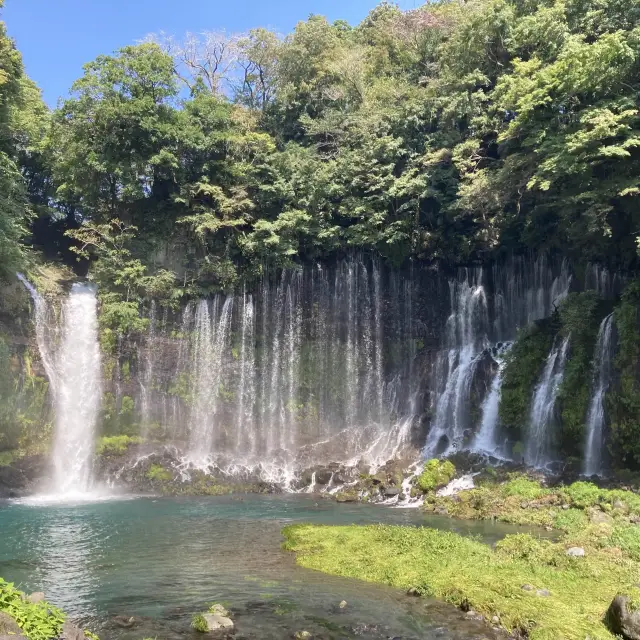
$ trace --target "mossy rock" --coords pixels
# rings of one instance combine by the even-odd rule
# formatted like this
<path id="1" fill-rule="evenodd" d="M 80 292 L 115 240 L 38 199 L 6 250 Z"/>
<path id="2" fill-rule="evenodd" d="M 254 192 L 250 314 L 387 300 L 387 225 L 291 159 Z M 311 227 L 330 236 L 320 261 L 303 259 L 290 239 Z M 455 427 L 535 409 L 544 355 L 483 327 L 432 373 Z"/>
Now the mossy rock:
<path id="1" fill-rule="evenodd" d="M 447 460 L 441 461 L 436 459 L 432 459 L 425 464 L 424 469 L 420 476 L 418 477 L 416 485 L 424 494 L 447 485 L 454 477 L 456 473 L 455 465 Z"/>

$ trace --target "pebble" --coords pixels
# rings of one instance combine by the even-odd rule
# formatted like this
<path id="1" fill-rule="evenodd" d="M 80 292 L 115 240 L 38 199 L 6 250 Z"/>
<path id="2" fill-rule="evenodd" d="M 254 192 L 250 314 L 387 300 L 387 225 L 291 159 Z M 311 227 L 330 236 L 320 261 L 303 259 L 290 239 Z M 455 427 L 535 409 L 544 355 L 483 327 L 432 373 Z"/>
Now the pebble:
<path id="1" fill-rule="evenodd" d="M 339 608 L 342 609 L 346 608 L 347 604 L 348 603 L 344 600 L 342 600 L 339 604 Z"/>

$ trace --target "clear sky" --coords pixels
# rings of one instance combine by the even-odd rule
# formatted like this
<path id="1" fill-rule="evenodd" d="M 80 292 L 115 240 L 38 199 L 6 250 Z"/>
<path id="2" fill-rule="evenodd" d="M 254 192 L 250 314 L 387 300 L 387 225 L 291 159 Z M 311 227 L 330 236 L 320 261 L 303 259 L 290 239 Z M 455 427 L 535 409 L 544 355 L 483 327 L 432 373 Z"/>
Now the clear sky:
<path id="1" fill-rule="evenodd" d="M 60 96 L 65 96 L 74 80 L 82 74 L 82 65 L 101 54 L 108 54 L 123 46 L 136 43 L 148 34 L 163 31 L 177 35 L 208 30 L 244 31 L 259 26 L 269 27 L 283 34 L 289 33 L 298 21 L 313 13 L 324 15 L 330 20 L 343 19 L 353 24 L 358 23 L 377 4 L 377 0 L 7 0 L 2 15 L 9 32 L 22 52 L 28 74 L 42 88 L 45 101 L 53 107 Z M 399 0 L 398 4 L 405 9 L 423 4 L 415 0 Z"/>

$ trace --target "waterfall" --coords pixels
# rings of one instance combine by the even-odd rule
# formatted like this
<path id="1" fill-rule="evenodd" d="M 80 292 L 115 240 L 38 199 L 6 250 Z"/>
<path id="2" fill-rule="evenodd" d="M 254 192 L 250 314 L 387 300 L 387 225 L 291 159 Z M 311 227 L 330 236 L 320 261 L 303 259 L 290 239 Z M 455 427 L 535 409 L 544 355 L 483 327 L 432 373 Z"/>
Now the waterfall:
<path id="1" fill-rule="evenodd" d="M 156 303 L 153 299 L 150 306 L 149 321 L 149 331 L 146 337 L 143 353 L 143 366 L 139 381 L 141 394 L 141 411 L 142 433 L 144 437 L 148 436 L 149 429 L 152 421 L 152 392 L 154 381 L 154 364 L 155 366 L 154 354 L 157 329 L 157 320 Z"/>
<path id="2" fill-rule="evenodd" d="M 60 495 L 70 495 L 86 493 L 92 488 L 92 466 L 95 446 L 96 426 L 101 400 L 100 352 L 98 341 L 97 304 L 95 288 L 86 284 L 73 284 L 70 292 L 62 307 L 59 344 L 55 344 L 55 333 L 48 325 L 50 313 L 45 302 L 25 279 L 19 276 L 28 289 L 34 301 L 37 340 L 42 359 L 49 378 L 55 406 L 55 424 L 52 457 L 54 475 L 53 480 L 53 493 Z"/>
<path id="3" fill-rule="evenodd" d="M 488 345 L 488 339 L 486 333 L 488 323 L 486 294 L 482 282 L 482 271 L 478 270 L 470 273 L 465 270 L 464 280 L 450 282 L 451 313 L 445 327 L 448 350 L 439 354 L 436 366 L 445 381 L 437 401 L 435 419 L 428 436 L 426 447 L 426 455 L 432 456 L 459 445 L 468 424 L 468 401 L 470 388 L 479 356 Z"/>
<path id="4" fill-rule="evenodd" d="M 605 414 L 604 399 L 610 383 L 613 352 L 612 346 L 613 322 L 613 314 L 609 314 L 602 322 L 599 329 L 594 356 L 594 371 L 591 402 L 588 410 L 586 426 L 586 438 L 584 460 L 584 474 L 590 476 L 602 471 L 602 451 L 604 444 L 604 434 Z"/>
<path id="5" fill-rule="evenodd" d="M 416 343 L 412 337 L 413 285 L 404 282 L 395 303 L 387 305 L 387 284 L 378 262 L 358 255 L 331 266 L 311 265 L 265 274 L 257 290 L 241 289 L 236 297 L 220 295 L 198 301 L 183 314 L 180 343 L 172 377 L 164 386 L 173 390 L 184 380 L 188 386 L 184 403 L 174 398 L 174 442 L 181 448 L 185 434 L 188 441 L 185 462 L 202 469 L 215 465 L 230 472 L 260 468 L 268 478 L 276 478 L 281 470 L 333 461 L 357 462 L 362 459 L 377 465 L 410 445 L 410 432 L 419 408 L 412 370 Z M 406 364 L 392 370 L 384 349 L 397 320 L 402 328 L 394 357 Z"/>
<path id="6" fill-rule="evenodd" d="M 557 338 L 547 358 L 541 378 L 535 390 L 530 411 L 529 424 L 529 430 L 525 454 L 525 461 L 529 466 L 541 467 L 550 461 L 552 436 L 551 429 L 557 396 L 564 374 L 564 370 L 569 342 L 569 336 L 560 343 Z"/>
<path id="7" fill-rule="evenodd" d="M 482 405 L 482 416 L 479 430 L 474 441 L 473 450 L 497 456 L 499 448 L 498 438 L 499 416 L 499 406 L 501 395 L 503 377 L 504 369 L 506 364 L 505 357 L 511 347 L 511 343 L 507 343 L 498 350 L 495 356 L 497 363 L 497 370 L 492 380 L 490 389 Z"/>

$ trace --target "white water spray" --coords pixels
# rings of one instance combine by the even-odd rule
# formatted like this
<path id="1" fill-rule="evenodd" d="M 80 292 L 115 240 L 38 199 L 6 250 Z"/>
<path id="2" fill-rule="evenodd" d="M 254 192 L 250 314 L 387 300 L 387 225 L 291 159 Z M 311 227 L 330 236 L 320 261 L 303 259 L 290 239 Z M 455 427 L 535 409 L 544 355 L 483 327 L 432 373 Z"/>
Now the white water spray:
<path id="1" fill-rule="evenodd" d="M 555 342 L 547 358 L 541 379 L 536 388 L 531 407 L 529 422 L 529 432 L 525 454 L 525 461 L 529 466 L 541 467 L 550 461 L 551 445 L 551 426 L 558 392 L 563 379 L 569 340 L 569 336 L 560 343 Z"/>
<path id="2" fill-rule="evenodd" d="M 55 344 L 55 334 L 50 325 L 50 312 L 45 301 L 22 276 L 18 276 L 28 289 L 34 301 L 37 340 L 42 359 L 46 369 L 54 399 L 55 415 L 55 424 L 52 460 L 54 472 L 52 494 L 61 498 L 85 495 L 92 489 L 93 483 L 92 469 L 95 444 L 95 432 L 101 397 L 100 353 L 98 339 L 97 302 L 95 288 L 86 284 L 74 284 L 62 308 L 59 344 Z"/>
<path id="3" fill-rule="evenodd" d="M 613 323 L 613 314 L 609 314 L 602 322 L 600 326 L 596 344 L 594 360 L 594 376 L 591 400 L 587 416 L 587 429 L 584 462 L 584 475 L 593 475 L 602 471 L 602 455 L 605 418 L 604 398 L 609 387 L 611 376 Z"/>

